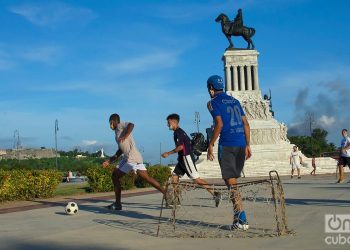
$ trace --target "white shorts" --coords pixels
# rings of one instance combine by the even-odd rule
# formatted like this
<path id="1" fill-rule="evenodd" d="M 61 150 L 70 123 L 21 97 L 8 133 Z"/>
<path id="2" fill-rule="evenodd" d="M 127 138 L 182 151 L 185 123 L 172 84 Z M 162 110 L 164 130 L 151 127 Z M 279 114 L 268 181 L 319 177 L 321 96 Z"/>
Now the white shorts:
<path id="1" fill-rule="evenodd" d="M 293 170 L 296 169 L 300 169 L 300 164 L 293 164 L 291 165 Z"/>
<path id="2" fill-rule="evenodd" d="M 196 167 L 194 158 L 193 153 L 192 155 L 188 155 L 184 156 L 183 157 L 178 159 L 178 162 L 172 174 L 172 175 L 181 177 L 185 175 L 186 174 L 191 180 L 197 179 L 200 177 Z"/>
<path id="3" fill-rule="evenodd" d="M 143 163 L 138 164 L 136 163 L 130 163 L 125 160 L 121 160 L 117 166 L 118 169 L 124 173 L 127 174 L 132 171 L 134 171 L 135 174 L 137 170 L 141 170 L 148 171 Z"/>

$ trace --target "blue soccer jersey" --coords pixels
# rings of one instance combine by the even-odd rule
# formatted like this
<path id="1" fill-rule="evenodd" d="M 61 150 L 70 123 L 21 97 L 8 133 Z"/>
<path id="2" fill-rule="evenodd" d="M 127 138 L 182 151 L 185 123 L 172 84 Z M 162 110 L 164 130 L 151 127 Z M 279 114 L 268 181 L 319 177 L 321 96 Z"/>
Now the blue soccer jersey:
<path id="1" fill-rule="evenodd" d="M 223 122 L 223 127 L 220 134 L 219 145 L 226 146 L 232 146 L 245 147 L 246 145 L 244 129 L 242 118 L 245 114 L 243 110 L 239 101 L 223 92 L 215 96 L 209 103 L 208 107 L 211 114 L 215 121 L 215 116 L 220 116 Z"/>

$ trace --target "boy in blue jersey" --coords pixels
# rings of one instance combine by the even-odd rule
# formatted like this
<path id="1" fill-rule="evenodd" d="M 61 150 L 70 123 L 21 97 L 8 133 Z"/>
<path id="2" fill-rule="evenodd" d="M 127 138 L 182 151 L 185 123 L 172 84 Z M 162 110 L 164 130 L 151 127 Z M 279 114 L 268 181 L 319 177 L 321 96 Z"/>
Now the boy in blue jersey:
<path id="1" fill-rule="evenodd" d="M 207 155 L 208 160 L 214 160 L 213 146 L 220 134 L 218 149 L 218 158 L 222 174 L 222 177 L 228 187 L 232 192 L 233 212 L 233 220 L 232 229 L 239 229 L 246 230 L 249 228 L 245 212 L 243 209 L 241 197 L 237 185 L 237 180 L 241 175 L 245 160 L 251 157 L 250 140 L 250 127 L 244 112 L 239 101 L 231 96 L 227 95 L 223 90 L 224 86 L 223 80 L 220 76 L 214 75 L 207 80 L 207 86 L 211 99 L 207 104 L 208 109 L 214 120 L 214 127 L 213 134 L 209 143 Z"/>
<path id="2" fill-rule="evenodd" d="M 195 183 L 202 186 L 212 195 L 215 202 L 215 206 L 218 207 L 221 200 L 221 193 L 213 190 L 208 184 L 205 180 L 201 179 L 197 170 L 195 163 L 195 158 L 193 152 L 191 141 L 190 139 L 184 130 L 179 127 L 180 116 L 177 114 L 170 114 L 167 118 L 167 122 L 169 129 L 174 131 L 174 137 L 175 147 L 173 150 L 163 153 L 161 156 L 165 158 L 172 154 L 178 153 L 178 162 L 172 174 L 172 182 L 175 186 L 179 182 L 179 178 L 185 175 L 185 174 Z"/>
<path id="3" fill-rule="evenodd" d="M 341 132 L 343 137 L 341 141 L 340 151 L 340 155 L 338 163 L 339 173 L 339 178 L 337 182 L 338 183 L 342 183 L 345 181 L 344 172 L 344 168 L 346 165 L 350 167 L 350 138 L 348 135 L 348 130 L 343 128 Z"/>

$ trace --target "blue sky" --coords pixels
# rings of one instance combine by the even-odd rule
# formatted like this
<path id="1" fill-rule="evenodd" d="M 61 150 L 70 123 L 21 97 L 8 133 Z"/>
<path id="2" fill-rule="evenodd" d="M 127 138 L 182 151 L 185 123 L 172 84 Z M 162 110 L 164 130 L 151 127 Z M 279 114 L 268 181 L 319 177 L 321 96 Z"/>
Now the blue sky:
<path id="1" fill-rule="evenodd" d="M 169 114 L 175 112 L 180 114 L 182 127 L 189 133 L 196 131 L 195 112 L 200 112 L 200 131 L 211 125 L 211 117 L 205 107 L 209 98 L 206 88 L 206 79 L 213 74 L 223 75 L 223 65 L 221 58 L 228 43 L 214 19 L 221 13 L 225 13 L 233 20 L 238 8 L 242 8 L 245 25 L 257 29 L 253 40 L 259 53 L 259 78 L 262 95 L 272 90 L 272 101 L 276 119 L 287 124 L 291 133 L 305 135 L 305 113 L 314 113 L 314 126 L 326 129 L 329 133 L 328 140 L 338 144 L 340 137 L 339 129 L 350 126 L 350 115 L 347 101 L 350 94 L 349 10 L 350 2 L 346 1 L 301 0 L 173 1 L 27 1 L 5 0 L 0 3 L 0 137 L 0 148 L 12 148 L 14 131 L 18 129 L 23 147 L 54 147 L 54 130 L 55 118 L 59 121 L 58 146 L 61 150 L 79 149 L 93 151 L 103 147 L 109 155 L 116 151 L 113 133 L 108 127 L 108 118 L 111 113 L 120 113 L 122 120 L 135 123 L 134 136 L 147 162 L 159 163 L 160 143 L 164 152 L 173 148 L 172 133 L 167 129 L 165 117 Z M 242 38 L 234 37 L 235 47 L 247 47 Z M 173 157 L 164 162 L 175 161 Z"/>

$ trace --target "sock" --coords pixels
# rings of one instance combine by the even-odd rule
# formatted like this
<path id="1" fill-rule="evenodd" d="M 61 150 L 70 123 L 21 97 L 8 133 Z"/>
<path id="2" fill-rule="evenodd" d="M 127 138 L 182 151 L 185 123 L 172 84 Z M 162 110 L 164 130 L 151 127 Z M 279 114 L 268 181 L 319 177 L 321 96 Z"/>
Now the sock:
<path id="1" fill-rule="evenodd" d="M 241 224 L 246 223 L 247 221 L 246 215 L 245 211 L 237 211 L 239 212 L 235 212 L 234 217 L 234 221 L 239 222 Z"/>

